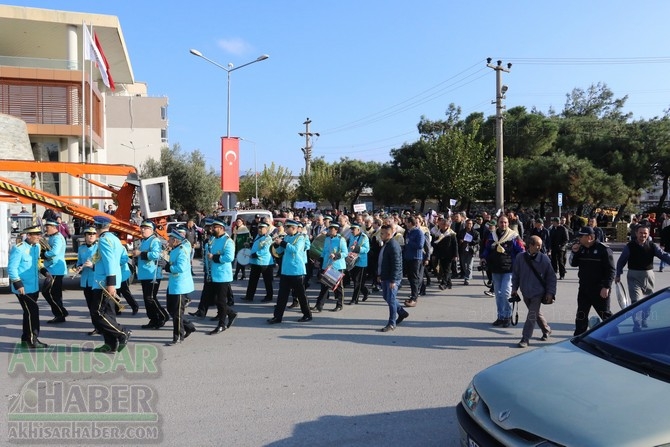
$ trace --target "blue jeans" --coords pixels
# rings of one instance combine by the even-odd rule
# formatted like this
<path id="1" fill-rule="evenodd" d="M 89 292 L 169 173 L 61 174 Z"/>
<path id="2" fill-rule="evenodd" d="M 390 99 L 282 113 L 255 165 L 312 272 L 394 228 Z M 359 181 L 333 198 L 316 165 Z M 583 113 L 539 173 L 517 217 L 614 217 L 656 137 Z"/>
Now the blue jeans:
<path id="1" fill-rule="evenodd" d="M 397 294 L 398 290 L 399 282 L 396 282 L 394 288 L 390 288 L 391 281 L 381 281 L 382 292 L 384 300 L 387 302 L 389 309 L 389 317 L 388 324 L 392 326 L 396 326 L 396 322 L 398 314 L 403 314 L 404 310 L 400 305 L 397 299 Z"/>
<path id="2" fill-rule="evenodd" d="M 492 273 L 492 279 L 494 286 L 495 295 L 497 310 L 497 319 L 511 319 L 512 311 L 511 305 L 508 300 L 511 296 L 512 282 L 512 272 L 508 273 Z"/>

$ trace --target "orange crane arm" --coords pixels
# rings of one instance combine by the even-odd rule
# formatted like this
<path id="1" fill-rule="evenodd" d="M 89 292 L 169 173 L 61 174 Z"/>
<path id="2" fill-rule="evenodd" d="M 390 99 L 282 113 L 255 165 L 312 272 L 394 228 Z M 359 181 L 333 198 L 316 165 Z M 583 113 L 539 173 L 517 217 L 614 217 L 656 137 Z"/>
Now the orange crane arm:
<path id="1" fill-rule="evenodd" d="M 37 161 L 23 160 L 13 160 L 1 159 L 0 164 L 2 171 L 26 172 L 59 173 L 63 173 L 78 177 L 88 174 L 110 175 L 117 176 L 126 176 L 130 174 L 137 174 L 135 166 L 125 165 L 86 163 L 64 162 Z"/>
<path id="2" fill-rule="evenodd" d="M 141 232 L 139 226 L 122 219 L 114 215 L 107 215 L 101 211 L 86 207 L 60 197 L 2 177 L 0 177 L 0 191 L 4 191 L 16 197 L 24 198 L 37 204 L 56 209 L 64 213 L 86 220 L 92 221 L 95 216 L 105 216 L 112 219 L 111 228 L 115 231 L 125 234 L 131 235 L 136 238 L 141 238 Z M 120 239 L 124 241 L 125 237 Z"/>

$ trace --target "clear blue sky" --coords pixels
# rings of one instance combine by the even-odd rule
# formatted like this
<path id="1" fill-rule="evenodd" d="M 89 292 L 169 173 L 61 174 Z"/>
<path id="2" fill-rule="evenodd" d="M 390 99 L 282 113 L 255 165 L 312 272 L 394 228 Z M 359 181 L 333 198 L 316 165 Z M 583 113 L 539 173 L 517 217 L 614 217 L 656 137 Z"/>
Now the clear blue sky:
<path id="1" fill-rule="evenodd" d="M 416 125 L 423 114 L 430 120 L 442 119 L 449 102 L 462 107 L 464 117 L 473 112 L 494 115 L 495 72 L 485 66 L 486 57 L 513 63 L 512 72 L 503 76 L 508 87 L 506 106 L 562 110 L 567 92 L 605 81 L 618 97 L 628 95 L 627 109 L 637 118 L 660 116 L 670 105 L 668 33 L 670 2 L 660 0 L 635 2 L 616 0 L 544 2 L 480 2 L 383 0 L 293 1 L 216 0 L 184 2 L 124 1 L 113 2 L 36 0 L 11 2 L 16 5 L 115 15 L 120 21 L 136 80 L 147 82 L 150 95 L 169 97 L 169 141 L 189 151 L 199 148 L 218 171 L 220 139 L 226 130 L 226 72 L 189 53 L 191 47 L 223 65 L 241 65 L 267 52 L 271 58 L 231 73 L 231 135 L 249 140 L 241 142 L 241 173 L 254 168 L 254 149 L 259 170 L 273 161 L 298 175 L 304 166 L 304 139 L 298 135 L 307 116 L 312 120 L 311 132 L 320 132 L 313 145 L 313 156 L 336 162 L 341 157 L 380 161 L 390 161 L 389 150 L 418 139 Z M 578 59 L 597 63 L 570 63 L 568 59 Z"/>

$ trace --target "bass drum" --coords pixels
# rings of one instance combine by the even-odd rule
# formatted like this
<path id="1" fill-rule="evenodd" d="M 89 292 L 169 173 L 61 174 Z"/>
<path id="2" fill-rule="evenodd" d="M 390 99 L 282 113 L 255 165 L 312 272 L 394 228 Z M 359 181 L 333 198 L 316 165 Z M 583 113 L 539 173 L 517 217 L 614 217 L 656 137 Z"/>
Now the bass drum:
<path id="1" fill-rule="evenodd" d="M 311 243 L 310 248 L 308 252 L 308 256 L 312 261 L 317 262 L 321 257 L 326 237 L 325 233 L 317 236 Z"/>
<path id="2" fill-rule="evenodd" d="M 248 265 L 250 262 L 251 256 L 250 258 L 251 252 L 251 250 L 247 248 L 240 249 L 236 257 L 236 260 L 239 265 L 244 266 Z"/>

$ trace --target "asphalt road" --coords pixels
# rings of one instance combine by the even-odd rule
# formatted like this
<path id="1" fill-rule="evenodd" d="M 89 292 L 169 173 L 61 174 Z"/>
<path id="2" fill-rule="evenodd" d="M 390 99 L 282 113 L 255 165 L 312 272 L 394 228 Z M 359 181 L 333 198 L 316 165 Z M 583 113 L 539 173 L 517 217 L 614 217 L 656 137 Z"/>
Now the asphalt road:
<path id="1" fill-rule="evenodd" d="M 134 331 L 124 359 L 146 357 L 145 363 L 154 365 L 156 370 L 116 373 L 109 364 L 102 368 L 74 368 L 78 358 L 96 359 L 90 349 L 102 339 L 85 335 L 92 328 L 81 292 L 73 289 L 65 292 L 65 302 L 71 314 L 66 324 L 55 326 L 44 324 L 51 316 L 49 308 L 41 297 L 42 342 L 70 347 L 68 353 L 53 354 L 70 362 L 41 363 L 15 347 L 21 331 L 21 314 L 17 299 L 11 294 L 0 295 L 0 358 L 2 394 L 8 398 L 8 410 L 0 410 L 2 421 L 1 442 L 20 436 L 37 444 L 62 445 L 72 443 L 71 434 L 65 439 L 46 441 L 44 429 L 50 422 L 42 422 L 32 431 L 16 432 L 16 413 L 105 412 L 107 408 L 91 404 L 92 389 L 135 386 L 152 395 L 144 412 L 157 415 L 158 422 L 152 422 L 157 439 L 147 441 L 167 445 L 221 446 L 378 446 L 387 445 L 424 446 L 458 446 L 455 407 L 465 386 L 477 371 L 523 351 L 517 346 L 526 309 L 521 309 L 519 326 L 506 329 L 491 327 L 495 314 L 494 298 L 486 297 L 480 276 L 467 287 L 459 279 L 452 290 L 441 291 L 432 286 L 398 329 L 387 334 L 375 331 L 385 325 L 388 308 L 378 294 L 372 294 L 368 302 L 346 307 L 343 312 L 316 314 L 312 323 L 298 324 L 299 311 L 288 309 L 283 324 L 270 326 L 265 322 L 272 314 L 272 304 L 239 303 L 247 281 L 236 281 L 234 289 L 239 317 L 231 329 L 212 337 L 205 333 L 216 325 L 208 319 L 195 320 L 198 330 L 180 346 L 164 346 L 172 337 L 170 326 L 159 330 L 143 330 L 138 327 L 147 321 L 142 309 L 136 317 L 125 313 L 118 320 Z M 570 269 L 565 280 L 559 282 L 557 304 L 542 308 L 554 332 L 549 342 L 540 342 L 538 329 L 529 349 L 569 339 L 573 331 L 577 286 L 576 269 Z M 61 409 L 43 408 L 29 399 L 22 409 L 14 404 L 17 396 L 23 397 L 38 382 L 37 394 Z M 137 445 L 140 441 L 121 438 L 124 434 L 100 432 L 103 444 Z M 76 392 L 59 401 L 54 383 L 63 382 L 63 386 L 88 391 L 88 397 L 78 398 Z M 670 272 L 656 273 L 657 289 L 670 285 Z M 313 304 L 317 292 L 314 285 L 308 292 Z M 141 296 L 138 283 L 131 288 L 137 298 Z M 406 287 L 399 292 L 403 299 L 409 294 Z M 524 371 L 509 380 L 523 380 Z M 125 427 L 138 421 L 114 423 Z M 326 309 L 334 307 L 334 301 L 328 301 Z M 345 300 L 352 290 L 345 289 Z M 143 362 L 129 363 L 136 368 Z M 79 438 L 79 443 L 92 444 Z"/>

